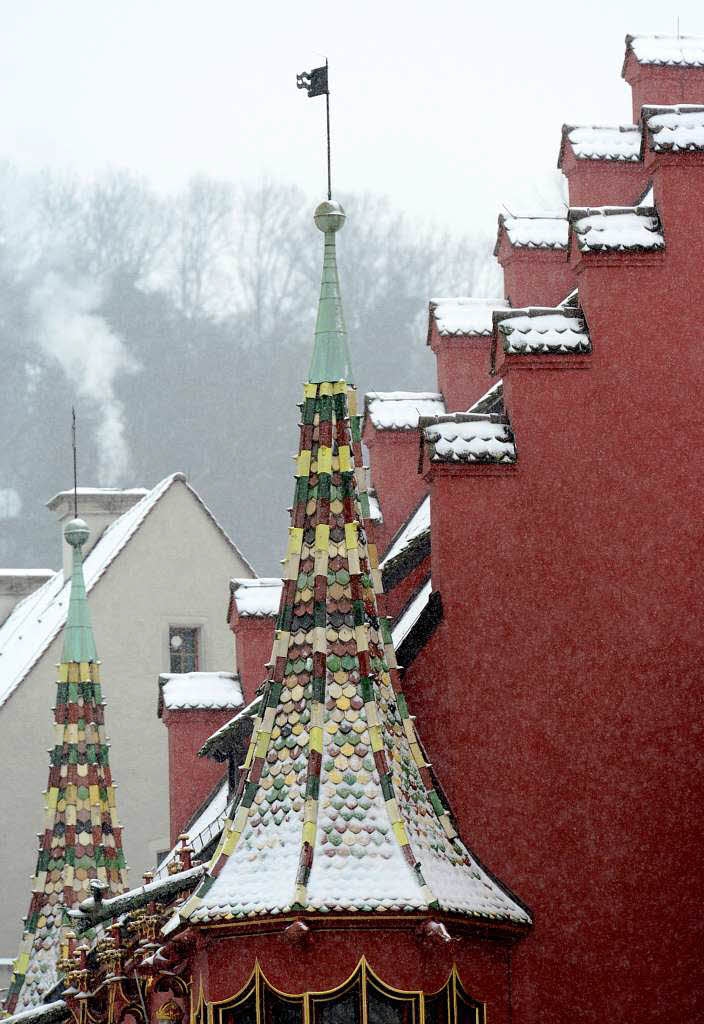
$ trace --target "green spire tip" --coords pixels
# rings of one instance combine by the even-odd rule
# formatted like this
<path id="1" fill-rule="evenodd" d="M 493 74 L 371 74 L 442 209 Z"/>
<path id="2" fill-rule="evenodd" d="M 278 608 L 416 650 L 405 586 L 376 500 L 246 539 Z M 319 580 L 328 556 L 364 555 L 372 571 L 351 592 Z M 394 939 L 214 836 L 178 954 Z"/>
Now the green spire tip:
<path id="1" fill-rule="evenodd" d="M 343 227 L 346 218 L 342 206 L 335 201 L 327 200 L 317 206 L 314 217 L 315 225 L 325 234 L 321 290 L 316 323 L 314 349 L 308 379 L 310 383 L 332 382 L 340 380 L 351 382 L 351 363 L 347 339 L 336 259 L 335 233 Z"/>
<path id="2" fill-rule="evenodd" d="M 83 569 L 82 546 L 88 538 L 89 532 L 86 523 L 80 519 L 73 519 L 65 526 L 64 535 L 66 540 L 73 548 L 73 562 L 70 597 L 67 619 L 64 629 L 64 638 L 62 662 L 97 662 L 97 655 L 86 593 Z"/>

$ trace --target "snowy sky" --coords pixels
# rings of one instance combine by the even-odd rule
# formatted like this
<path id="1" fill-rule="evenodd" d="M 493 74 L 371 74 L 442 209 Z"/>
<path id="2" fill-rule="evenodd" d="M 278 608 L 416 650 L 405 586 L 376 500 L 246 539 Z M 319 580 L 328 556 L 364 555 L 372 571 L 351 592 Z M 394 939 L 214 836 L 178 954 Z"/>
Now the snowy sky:
<path id="1" fill-rule="evenodd" d="M 330 58 L 335 182 L 341 190 L 370 190 L 387 194 L 407 212 L 463 230 L 494 226 L 499 202 L 520 208 L 555 198 L 551 181 L 562 123 L 630 121 L 629 91 L 620 77 L 625 32 L 675 34 L 677 14 L 661 0 L 594 0 L 576 5 L 548 0 L 483 3 L 455 0 L 356 0 L 243 2 L 234 0 L 4 0 L 0 6 L 0 87 L 5 98 L 0 111 L 0 155 L 24 167 L 70 168 L 86 175 L 110 166 L 130 167 L 169 192 L 197 171 L 236 180 L 269 176 L 300 185 L 315 197 L 324 191 L 324 98 L 309 99 L 295 88 L 295 74 Z M 704 34 L 704 12 L 696 0 L 680 0 L 677 6 L 682 34 Z"/>

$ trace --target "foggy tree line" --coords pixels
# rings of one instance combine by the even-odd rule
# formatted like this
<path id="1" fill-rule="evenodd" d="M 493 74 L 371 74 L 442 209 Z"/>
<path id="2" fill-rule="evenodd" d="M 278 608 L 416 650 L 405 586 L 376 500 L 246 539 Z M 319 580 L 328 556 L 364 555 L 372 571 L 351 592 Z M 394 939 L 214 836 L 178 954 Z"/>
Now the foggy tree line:
<path id="1" fill-rule="evenodd" d="M 192 179 L 178 195 L 165 197 L 129 171 L 110 171 L 90 182 L 46 173 L 29 176 L 8 165 L 0 169 L 0 352 L 3 362 L 2 412 L 4 444 L 0 473 L 0 561 L 4 566 L 59 563 L 58 530 L 43 506 L 53 493 L 70 485 L 70 407 L 76 405 L 79 424 L 81 482 L 89 486 L 151 485 L 171 471 L 182 470 L 260 572 L 275 571 L 292 487 L 289 457 L 296 445 L 296 404 L 310 354 L 320 278 L 323 239 L 312 224 L 312 201 L 297 187 L 271 181 L 242 186 L 201 176 Z M 415 223 L 381 196 L 355 194 L 341 197 L 349 218 L 337 245 L 344 302 L 358 389 L 434 389 L 434 367 L 424 344 L 428 298 L 438 294 L 496 294 L 497 281 L 487 238 L 454 235 Z"/>

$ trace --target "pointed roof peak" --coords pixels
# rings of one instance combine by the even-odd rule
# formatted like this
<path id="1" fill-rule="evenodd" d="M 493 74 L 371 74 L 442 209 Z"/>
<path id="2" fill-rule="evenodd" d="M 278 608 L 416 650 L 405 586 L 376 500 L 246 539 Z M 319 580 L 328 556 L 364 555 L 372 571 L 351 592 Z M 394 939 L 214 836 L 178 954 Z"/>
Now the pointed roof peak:
<path id="1" fill-rule="evenodd" d="M 64 532 L 65 539 L 73 549 L 73 562 L 70 597 L 66 624 L 64 630 L 64 638 L 62 663 L 88 663 L 97 661 L 97 653 L 93 633 L 84 580 L 82 547 L 89 537 L 89 529 L 83 519 L 75 518 L 67 522 Z"/>
<path id="2" fill-rule="evenodd" d="M 344 226 L 346 215 L 341 204 L 332 200 L 324 200 L 315 210 L 314 223 L 325 236 L 321 288 L 316 324 L 314 349 L 308 379 L 312 383 L 332 382 L 340 380 L 351 381 L 351 366 L 336 258 L 335 234 Z"/>

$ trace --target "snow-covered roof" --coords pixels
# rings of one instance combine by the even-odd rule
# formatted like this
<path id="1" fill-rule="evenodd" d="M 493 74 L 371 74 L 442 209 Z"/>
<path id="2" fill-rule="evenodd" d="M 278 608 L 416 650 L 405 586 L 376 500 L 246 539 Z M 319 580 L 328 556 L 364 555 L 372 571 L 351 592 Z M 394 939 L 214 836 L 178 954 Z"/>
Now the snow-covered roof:
<path id="1" fill-rule="evenodd" d="M 627 35 L 626 40 L 627 55 L 631 51 L 639 64 L 697 68 L 704 67 L 704 36 Z"/>
<path id="2" fill-rule="evenodd" d="M 52 1024 L 59 1021 L 67 1020 L 72 1017 L 65 1000 L 56 1000 L 51 1002 L 38 1005 L 2 1018 L 3 1024 L 40 1024 Z"/>
<path id="3" fill-rule="evenodd" d="M 239 617 L 276 617 L 278 613 L 282 586 L 282 580 L 278 578 L 236 578 L 231 581 L 231 590 Z"/>
<path id="4" fill-rule="evenodd" d="M 404 552 L 412 542 L 430 530 L 430 496 L 427 495 L 396 536 L 388 550 L 380 566 L 382 570 L 392 561 Z"/>
<path id="5" fill-rule="evenodd" d="M 28 569 L 16 568 L 0 568 L 0 579 L 7 578 L 14 579 L 39 577 L 40 578 L 53 577 L 55 573 L 55 569 L 50 569 L 32 568 Z"/>
<path id="6" fill-rule="evenodd" d="M 16 606 L 0 628 L 0 707 L 6 701 L 64 626 L 68 609 L 70 580 L 65 582 L 61 569 L 45 583 Z M 175 481 L 183 482 L 231 547 L 249 568 L 247 561 L 194 489 L 190 486 L 183 473 L 174 473 L 161 481 L 107 528 L 84 560 L 85 590 L 89 593 Z"/>
<path id="7" fill-rule="evenodd" d="M 430 299 L 430 317 L 435 320 L 438 333 L 443 336 L 453 335 L 457 336 L 468 335 L 489 336 L 492 332 L 492 311 L 503 306 L 499 299 L 464 297 L 441 297 Z"/>
<path id="8" fill-rule="evenodd" d="M 234 709 L 242 706 L 243 700 L 241 685 L 238 677 L 229 672 L 191 672 L 182 674 L 164 673 L 159 675 L 159 714 L 165 708 L 169 710 L 199 710 Z"/>
<path id="9" fill-rule="evenodd" d="M 383 517 L 378 497 L 375 492 L 369 491 L 367 492 L 369 503 L 369 520 L 372 522 L 383 522 Z"/>
<path id="10" fill-rule="evenodd" d="M 418 620 L 429 601 L 432 590 L 432 582 L 429 578 L 402 611 L 392 629 L 392 638 L 395 650 L 397 650 Z"/>
<path id="11" fill-rule="evenodd" d="M 137 909 L 153 901 L 160 902 L 169 901 L 180 893 L 193 888 L 206 871 L 206 865 L 202 864 L 154 880 L 113 897 L 101 900 L 97 905 L 93 897 L 82 902 L 76 910 L 69 910 L 69 916 L 73 924 L 80 930 L 86 930 L 104 921 L 113 919 L 118 916 Z"/>
<path id="12" fill-rule="evenodd" d="M 576 126 L 564 125 L 563 130 L 563 146 L 565 140 L 570 144 L 575 157 L 581 160 L 594 160 L 624 162 L 636 162 L 640 161 L 641 139 L 641 129 L 635 125 L 605 126 L 592 125 Z"/>
<path id="13" fill-rule="evenodd" d="M 655 207 L 627 207 L 571 208 L 569 212 L 569 219 L 575 231 L 579 247 L 581 252 L 600 251 L 650 251 L 664 248 L 663 228 Z"/>
<path id="14" fill-rule="evenodd" d="M 512 463 L 516 461 L 515 441 L 509 424 L 502 422 L 499 417 L 486 417 L 479 415 L 463 413 L 438 417 L 434 423 L 423 423 L 425 440 L 428 444 L 430 459 L 434 462 L 477 463 Z"/>
<path id="15" fill-rule="evenodd" d="M 442 394 L 427 392 L 398 392 L 368 392 L 365 397 L 365 418 L 369 418 L 376 430 L 411 430 L 417 428 L 420 416 L 440 415 L 446 411 Z"/>
<path id="16" fill-rule="evenodd" d="M 508 354 L 591 352 L 591 344 L 585 321 L 580 310 L 571 307 L 544 308 L 540 307 L 529 307 L 519 310 L 514 310 L 497 320 L 497 329 L 499 334 L 503 335 L 503 349 Z"/>
<path id="17" fill-rule="evenodd" d="M 675 152 L 704 149 L 704 105 L 681 104 L 673 106 L 643 106 L 642 115 L 648 131 L 649 148 L 657 152 L 668 151 Z"/>
<path id="18" fill-rule="evenodd" d="M 565 216 L 509 216 L 499 214 L 499 235 L 504 228 L 511 244 L 514 248 L 543 249 L 566 249 L 568 244 L 568 224 Z M 494 309 L 498 308 L 501 304 L 494 303 Z M 492 327 L 490 323 L 488 333 L 491 333 Z"/>

